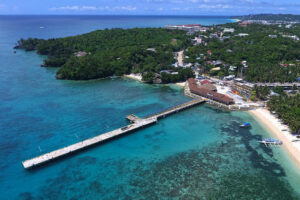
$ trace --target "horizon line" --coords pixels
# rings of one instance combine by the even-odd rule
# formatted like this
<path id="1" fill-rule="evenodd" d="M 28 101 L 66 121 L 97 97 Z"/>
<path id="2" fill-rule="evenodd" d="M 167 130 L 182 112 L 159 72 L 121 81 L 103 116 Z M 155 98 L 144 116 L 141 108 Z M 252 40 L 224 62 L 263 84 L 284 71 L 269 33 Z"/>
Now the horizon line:
<path id="1" fill-rule="evenodd" d="M 289 14 L 277 13 L 279 14 L 271 13 L 263 13 L 251 14 L 233 15 L 226 15 L 228 14 L 220 15 L 202 14 L 198 15 L 190 14 L 176 14 L 178 15 L 172 14 L 150 14 L 152 15 L 146 14 L 25 14 L 19 13 L 21 14 L 0 14 L 0 16 L 159 16 L 163 17 L 163 16 L 182 17 L 236 17 L 252 15 L 296 15 L 296 16 L 300 14 L 295 14 L 287 13 Z"/>

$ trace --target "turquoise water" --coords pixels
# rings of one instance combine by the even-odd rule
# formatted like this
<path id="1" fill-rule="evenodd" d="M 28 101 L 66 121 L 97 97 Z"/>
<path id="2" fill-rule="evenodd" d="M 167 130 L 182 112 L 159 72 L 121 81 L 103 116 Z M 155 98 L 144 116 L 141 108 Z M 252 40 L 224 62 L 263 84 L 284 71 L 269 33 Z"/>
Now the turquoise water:
<path id="1" fill-rule="evenodd" d="M 40 37 L 47 38 L 82 33 L 95 29 L 122 25 L 122 27 L 147 26 L 162 26 L 162 21 L 167 20 L 166 24 L 195 23 L 209 23 L 210 19 L 216 23 L 222 23 L 228 19 L 221 18 L 208 19 L 203 17 L 163 18 L 119 17 L 119 22 L 115 16 L 113 25 L 110 17 L 99 19 L 99 17 L 6 17 L 0 16 L 0 23 L 0 185 L 1 199 L 298 199 L 297 192 L 300 179 L 292 164 L 280 149 L 273 151 L 256 143 L 263 136 L 268 136 L 268 132 L 254 119 L 245 112 L 225 112 L 206 105 L 202 105 L 171 116 L 150 127 L 47 165 L 33 170 L 24 170 L 21 161 L 99 134 L 127 124 L 125 116 L 132 113 L 143 116 L 183 102 L 189 99 L 183 95 L 183 90 L 177 87 L 148 85 L 122 78 L 87 81 L 69 81 L 55 80 L 55 73 L 57 69 L 40 67 L 43 57 L 31 52 L 18 51 L 14 55 L 12 48 L 15 41 L 21 37 Z M 253 130 L 239 129 L 238 124 L 249 120 L 253 125 Z M 41 30 L 40 26 L 47 27 Z"/>

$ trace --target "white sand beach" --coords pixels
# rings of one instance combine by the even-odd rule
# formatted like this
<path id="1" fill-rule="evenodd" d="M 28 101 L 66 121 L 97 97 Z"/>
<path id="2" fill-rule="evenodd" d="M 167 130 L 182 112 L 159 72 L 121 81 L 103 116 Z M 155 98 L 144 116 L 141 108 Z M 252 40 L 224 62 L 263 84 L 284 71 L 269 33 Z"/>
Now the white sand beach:
<path id="1" fill-rule="evenodd" d="M 124 75 L 124 77 L 134 79 L 140 81 L 142 81 L 142 75 L 140 74 L 131 74 L 127 75 Z"/>
<path id="2" fill-rule="evenodd" d="M 286 151 L 291 155 L 291 157 L 295 162 L 295 163 L 298 167 L 300 170 L 300 141 L 295 141 L 296 137 L 292 135 L 289 131 L 289 130 L 288 126 L 284 125 L 279 119 L 268 110 L 265 108 L 259 108 L 259 109 L 248 111 L 257 119 L 273 134 L 274 138 L 281 140 L 283 143 L 282 147 L 283 146 Z"/>
<path id="3" fill-rule="evenodd" d="M 177 82 L 179 83 L 175 83 L 175 85 L 182 87 L 185 87 L 186 83 L 187 82 Z"/>

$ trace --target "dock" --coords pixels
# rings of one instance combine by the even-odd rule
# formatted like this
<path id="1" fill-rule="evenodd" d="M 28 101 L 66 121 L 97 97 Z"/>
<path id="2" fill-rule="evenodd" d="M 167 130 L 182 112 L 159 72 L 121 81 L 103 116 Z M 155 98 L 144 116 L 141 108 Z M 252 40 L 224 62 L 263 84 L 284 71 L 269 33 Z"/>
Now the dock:
<path id="1" fill-rule="evenodd" d="M 132 114 L 126 117 L 131 123 L 131 124 L 97 136 L 82 141 L 60 149 L 44 154 L 22 162 L 22 164 L 25 169 L 29 169 L 46 163 L 62 157 L 66 156 L 70 154 L 87 148 L 92 146 L 112 139 L 118 137 L 147 126 L 157 123 L 158 119 L 163 118 L 169 115 L 197 105 L 206 102 L 201 98 L 197 98 L 199 99 L 194 99 L 185 103 L 178 105 L 157 113 L 148 116 L 144 118 L 140 118 Z"/>

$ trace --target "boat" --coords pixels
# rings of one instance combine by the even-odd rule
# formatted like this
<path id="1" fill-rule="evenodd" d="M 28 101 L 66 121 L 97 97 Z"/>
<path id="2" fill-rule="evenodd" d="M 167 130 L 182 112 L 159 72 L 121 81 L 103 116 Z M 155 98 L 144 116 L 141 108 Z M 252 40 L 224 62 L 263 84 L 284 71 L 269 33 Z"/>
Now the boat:
<path id="1" fill-rule="evenodd" d="M 251 125 L 248 121 L 247 123 L 244 123 L 239 126 L 243 128 L 247 128 L 251 127 Z"/>
<path id="2" fill-rule="evenodd" d="M 44 29 L 46 27 L 42 26 L 41 25 L 40 29 Z"/>
<path id="3" fill-rule="evenodd" d="M 282 141 L 275 139 L 271 139 L 273 138 L 269 139 L 263 139 L 260 141 L 259 142 L 259 143 L 264 144 L 267 146 L 270 145 L 282 145 Z"/>

